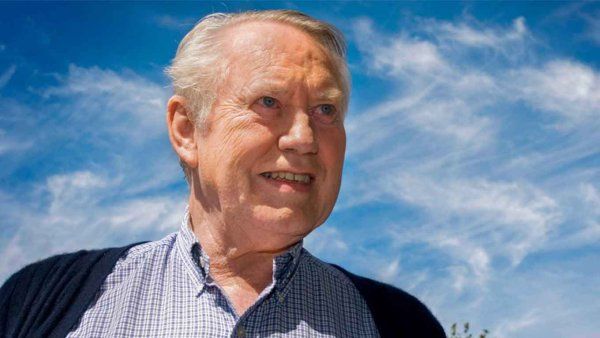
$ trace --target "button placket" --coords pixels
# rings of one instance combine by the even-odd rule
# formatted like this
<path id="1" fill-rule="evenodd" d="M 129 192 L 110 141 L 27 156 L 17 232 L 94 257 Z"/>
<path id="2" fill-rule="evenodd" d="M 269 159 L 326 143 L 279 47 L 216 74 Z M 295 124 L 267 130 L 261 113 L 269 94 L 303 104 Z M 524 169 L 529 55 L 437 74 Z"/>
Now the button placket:
<path id="1" fill-rule="evenodd" d="M 281 291 L 276 291 L 276 296 L 279 303 L 282 304 L 285 302 L 285 297 Z"/>
<path id="2" fill-rule="evenodd" d="M 236 332 L 236 337 L 241 338 L 245 338 L 246 336 L 246 331 L 244 327 L 241 324 L 237 327 Z"/>

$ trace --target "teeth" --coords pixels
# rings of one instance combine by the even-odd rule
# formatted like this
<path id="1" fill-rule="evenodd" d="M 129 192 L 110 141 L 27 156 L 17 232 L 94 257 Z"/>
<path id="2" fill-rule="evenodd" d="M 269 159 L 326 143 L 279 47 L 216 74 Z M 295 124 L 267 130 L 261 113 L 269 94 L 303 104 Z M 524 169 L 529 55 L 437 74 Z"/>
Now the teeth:
<path id="1" fill-rule="evenodd" d="M 309 175 L 299 174 L 295 174 L 288 172 L 268 172 L 262 175 L 266 177 L 274 179 L 284 179 L 290 181 L 295 181 L 305 183 L 309 183 L 310 181 L 310 177 Z"/>

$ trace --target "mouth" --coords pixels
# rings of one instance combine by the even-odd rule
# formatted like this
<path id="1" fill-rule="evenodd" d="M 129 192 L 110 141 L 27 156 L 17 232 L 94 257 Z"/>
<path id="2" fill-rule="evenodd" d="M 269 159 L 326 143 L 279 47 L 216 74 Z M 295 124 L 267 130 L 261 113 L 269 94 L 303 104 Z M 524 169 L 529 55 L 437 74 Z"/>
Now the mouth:
<path id="1" fill-rule="evenodd" d="M 293 183 L 297 183 L 305 185 L 309 185 L 315 179 L 309 174 L 300 174 L 282 171 L 277 172 L 267 172 L 260 174 L 262 176 L 268 179 L 284 182 Z"/>

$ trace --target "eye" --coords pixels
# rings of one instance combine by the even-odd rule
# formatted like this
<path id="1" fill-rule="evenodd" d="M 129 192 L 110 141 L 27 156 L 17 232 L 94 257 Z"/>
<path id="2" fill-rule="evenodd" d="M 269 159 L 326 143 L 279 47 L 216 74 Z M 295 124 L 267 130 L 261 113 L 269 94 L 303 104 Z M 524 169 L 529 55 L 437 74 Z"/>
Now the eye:
<path id="1" fill-rule="evenodd" d="M 268 108 L 275 108 L 277 104 L 277 100 L 275 98 L 267 96 L 265 96 L 259 99 L 259 103 Z"/>
<path id="2" fill-rule="evenodd" d="M 333 105 L 329 104 L 323 104 L 325 105 L 321 105 L 320 108 L 322 113 L 329 116 L 335 114 L 335 108 Z"/>
<path id="3" fill-rule="evenodd" d="M 323 123 L 330 124 L 336 121 L 339 115 L 337 109 L 334 105 L 330 104 L 324 104 L 317 106 L 314 110 L 312 115 L 318 120 Z"/>

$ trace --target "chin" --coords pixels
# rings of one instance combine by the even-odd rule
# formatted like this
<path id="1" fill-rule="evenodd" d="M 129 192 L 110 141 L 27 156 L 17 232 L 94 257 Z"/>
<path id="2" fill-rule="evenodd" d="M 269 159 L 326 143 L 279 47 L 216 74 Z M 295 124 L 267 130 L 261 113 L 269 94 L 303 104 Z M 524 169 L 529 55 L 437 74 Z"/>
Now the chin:
<path id="1" fill-rule="evenodd" d="M 299 239 L 305 236 L 318 226 L 315 221 L 308 218 L 302 213 L 293 210 L 289 208 L 280 208 L 276 209 L 272 208 L 267 208 L 270 210 L 260 210 L 264 212 L 254 212 L 254 218 L 258 227 L 263 229 L 267 232 L 274 234 L 285 235 Z"/>

